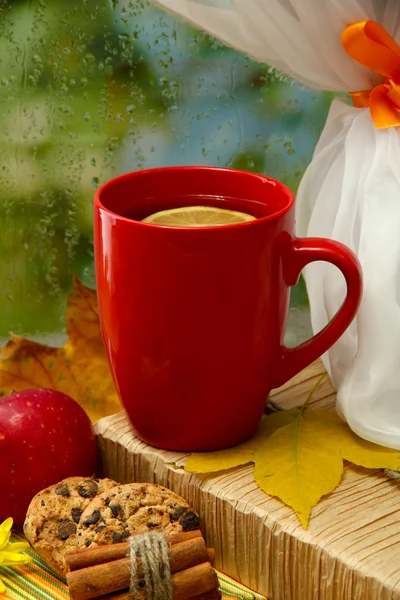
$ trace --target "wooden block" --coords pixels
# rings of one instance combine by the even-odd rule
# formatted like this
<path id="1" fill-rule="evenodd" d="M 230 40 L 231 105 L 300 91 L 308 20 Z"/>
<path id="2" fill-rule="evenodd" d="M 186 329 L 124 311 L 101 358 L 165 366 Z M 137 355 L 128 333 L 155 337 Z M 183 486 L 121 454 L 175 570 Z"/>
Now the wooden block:
<path id="1" fill-rule="evenodd" d="M 309 529 L 302 528 L 292 510 L 276 499 L 266 495 L 256 486 L 250 466 L 211 476 L 200 476 L 187 473 L 180 469 L 189 455 L 156 449 L 145 444 L 135 437 L 124 412 L 100 420 L 96 425 L 100 446 L 102 474 L 122 482 L 138 481 L 158 483 L 173 490 L 187 499 L 200 514 L 208 546 L 216 549 L 216 568 L 272 600 L 400 600 L 400 483 L 388 479 L 382 471 L 373 471 L 346 465 L 341 485 L 314 509 Z M 324 372 L 322 364 L 318 362 L 271 395 L 273 400 L 286 408 L 303 403 L 312 388 Z M 335 402 L 335 393 L 327 377 L 314 394 L 312 404 L 320 409 L 332 409 Z"/>

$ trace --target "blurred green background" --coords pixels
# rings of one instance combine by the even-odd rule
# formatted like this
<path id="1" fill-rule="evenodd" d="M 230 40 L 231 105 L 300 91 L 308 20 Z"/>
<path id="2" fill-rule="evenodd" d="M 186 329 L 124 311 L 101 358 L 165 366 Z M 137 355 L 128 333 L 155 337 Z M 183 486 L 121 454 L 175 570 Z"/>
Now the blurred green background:
<path id="1" fill-rule="evenodd" d="M 0 340 L 4 342 L 10 331 L 41 341 L 62 344 L 65 330 L 65 300 L 72 283 L 73 270 L 87 285 L 93 285 L 92 198 L 96 187 L 105 180 L 122 173 L 146 167 L 183 164 L 218 165 L 257 171 L 280 179 L 296 191 L 326 119 L 332 94 L 311 92 L 283 79 L 267 66 L 259 65 L 206 35 L 182 24 L 142 0 L 0 0 L 0 226 Z M 302 284 L 292 293 L 292 306 L 300 310 L 307 302 Z"/>

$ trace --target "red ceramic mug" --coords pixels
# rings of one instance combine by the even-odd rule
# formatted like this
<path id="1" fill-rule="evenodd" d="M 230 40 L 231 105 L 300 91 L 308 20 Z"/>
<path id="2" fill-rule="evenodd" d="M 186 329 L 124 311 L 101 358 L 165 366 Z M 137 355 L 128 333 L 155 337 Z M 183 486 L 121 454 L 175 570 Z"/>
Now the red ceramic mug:
<path id="1" fill-rule="evenodd" d="M 355 316 L 362 295 L 362 279 L 358 260 L 346 246 L 324 239 L 297 239 L 294 235 L 294 196 L 289 189 L 277 181 L 257 174 L 211 167 L 174 167 L 134 172 L 114 179 L 99 188 L 95 197 L 95 252 L 97 285 L 102 329 L 106 350 L 118 392 L 137 435 L 152 446 L 181 451 L 205 451 L 226 448 L 243 442 L 255 432 L 271 389 L 280 386 L 327 351 L 348 327 Z M 296 284 L 303 268 L 310 262 L 322 260 L 332 263 L 342 271 L 347 283 L 347 296 L 339 312 L 323 331 L 299 347 L 290 350 L 283 345 L 288 308 L 290 287 Z M 158 211 L 186 205 L 210 205 L 252 214 L 257 220 L 229 226 L 196 228 L 168 227 L 142 223 L 141 219 Z"/>

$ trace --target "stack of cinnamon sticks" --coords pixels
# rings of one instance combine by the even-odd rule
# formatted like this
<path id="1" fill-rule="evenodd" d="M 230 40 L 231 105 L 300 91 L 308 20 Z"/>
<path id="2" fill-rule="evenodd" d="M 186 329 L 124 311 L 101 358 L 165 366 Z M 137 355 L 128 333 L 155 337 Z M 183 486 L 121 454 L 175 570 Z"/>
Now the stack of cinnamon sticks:
<path id="1" fill-rule="evenodd" d="M 90 600 L 98 597 L 116 600 L 134 600 L 129 589 L 131 582 L 129 547 L 128 542 L 119 544 L 102 546 L 74 551 L 66 554 L 66 559 L 69 569 L 67 577 L 71 600 Z M 217 577 L 212 565 L 214 561 L 215 553 L 213 549 L 207 549 L 205 542 L 200 531 L 165 536 L 170 546 L 170 565 L 172 577 L 174 600 L 219 600 L 221 596 Z M 135 597 L 135 600 L 146 600 L 145 591 L 139 596 Z M 138 568 L 139 579 L 141 575 L 141 567 L 139 563 Z"/>

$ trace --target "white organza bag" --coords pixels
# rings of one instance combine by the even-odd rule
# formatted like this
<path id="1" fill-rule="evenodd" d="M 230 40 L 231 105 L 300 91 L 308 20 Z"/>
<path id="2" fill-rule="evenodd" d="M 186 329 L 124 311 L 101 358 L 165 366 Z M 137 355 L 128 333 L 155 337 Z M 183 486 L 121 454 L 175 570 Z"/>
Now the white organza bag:
<path id="1" fill-rule="evenodd" d="M 364 279 L 364 297 L 356 321 L 323 359 L 338 392 L 338 409 L 354 431 L 364 438 L 389 447 L 400 448 L 400 128 L 376 129 L 369 108 L 356 108 L 335 100 L 312 162 L 303 179 L 297 198 L 297 232 L 299 236 L 328 237 L 346 244 L 356 253 L 363 267 Z M 366 20 L 377 21 L 396 41 L 400 43 L 400 0 L 156 0 L 159 5 L 261 62 L 274 66 L 285 74 L 313 88 L 341 92 L 355 92 L 372 89 L 386 78 L 358 63 L 344 50 L 341 39 L 347 25 Z M 323 328 L 340 307 L 346 293 L 343 276 L 327 262 L 309 266 L 305 274 L 310 302 L 313 328 L 316 332 Z M 400 76 L 400 52 L 397 71 Z"/>

